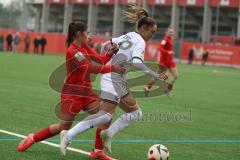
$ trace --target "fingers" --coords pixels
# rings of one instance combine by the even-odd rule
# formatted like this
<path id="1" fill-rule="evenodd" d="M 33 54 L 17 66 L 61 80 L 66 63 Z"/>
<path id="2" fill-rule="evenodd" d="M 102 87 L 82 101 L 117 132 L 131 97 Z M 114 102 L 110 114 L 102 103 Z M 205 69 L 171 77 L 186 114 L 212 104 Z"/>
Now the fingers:
<path id="1" fill-rule="evenodd" d="M 161 76 L 163 80 L 167 80 L 168 78 L 168 77 L 165 73 L 161 73 L 160 76 Z"/>
<path id="2" fill-rule="evenodd" d="M 117 53 L 119 49 L 119 47 L 115 42 L 114 44 L 111 40 L 110 43 L 111 41 L 111 46 L 109 50 L 109 53 L 112 55 Z"/>
<path id="3" fill-rule="evenodd" d="M 159 80 L 164 80 L 164 81 L 168 79 L 168 77 L 165 73 L 161 73 L 157 76 L 159 76 L 158 79 Z"/>

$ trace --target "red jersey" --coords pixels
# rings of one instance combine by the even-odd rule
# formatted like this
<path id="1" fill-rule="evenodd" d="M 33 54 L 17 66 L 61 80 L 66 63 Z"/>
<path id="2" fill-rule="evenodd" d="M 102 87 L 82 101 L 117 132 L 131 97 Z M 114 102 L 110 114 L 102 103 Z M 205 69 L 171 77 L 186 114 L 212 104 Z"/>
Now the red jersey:
<path id="1" fill-rule="evenodd" d="M 88 95 L 88 93 L 92 91 L 92 83 L 90 75 L 92 73 L 106 73 L 111 72 L 111 67 L 110 65 L 102 66 L 105 64 L 112 58 L 109 54 L 104 54 L 106 55 L 102 56 L 93 51 L 91 48 L 86 45 L 84 45 L 80 48 L 73 43 L 68 47 L 66 54 L 66 61 L 67 77 L 66 77 L 64 85 L 62 89 L 62 94 L 78 95 Z M 91 64 L 91 60 L 101 64 L 102 65 L 95 65 Z"/>
<path id="2" fill-rule="evenodd" d="M 174 59 L 174 55 L 167 52 L 172 51 L 173 51 L 173 42 L 171 38 L 172 37 L 170 37 L 166 35 L 165 35 L 159 47 L 159 51 L 161 52 L 159 64 L 168 68 L 176 67 L 175 66 Z"/>

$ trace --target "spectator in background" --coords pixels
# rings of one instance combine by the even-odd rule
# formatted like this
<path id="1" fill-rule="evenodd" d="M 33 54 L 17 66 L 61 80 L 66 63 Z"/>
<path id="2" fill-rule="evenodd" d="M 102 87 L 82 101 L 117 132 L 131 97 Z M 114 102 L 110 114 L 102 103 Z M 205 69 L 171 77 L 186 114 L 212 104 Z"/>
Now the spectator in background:
<path id="1" fill-rule="evenodd" d="M 14 52 L 18 53 L 19 51 L 19 45 L 21 41 L 20 33 L 18 32 L 14 35 L 13 40 L 13 52 Z"/>
<path id="2" fill-rule="evenodd" d="M 39 52 L 39 51 L 40 37 L 38 36 L 34 39 L 33 44 L 34 42 L 34 54 L 38 54 Z"/>
<path id="3" fill-rule="evenodd" d="M 11 32 L 9 32 L 6 38 L 7 44 L 7 51 L 11 52 L 12 50 L 12 45 L 13 37 Z"/>
<path id="4" fill-rule="evenodd" d="M 4 49 L 4 36 L 2 35 L 0 35 L 0 51 L 3 51 Z"/>
<path id="5" fill-rule="evenodd" d="M 202 56 L 202 66 L 204 66 L 208 59 L 208 57 L 209 53 L 207 48 L 204 48 L 204 50 Z"/>
<path id="6" fill-rule="evenodd" d="M 27 34 L 24 40 L 25 46 L 24 52 L 27 53 L 29 52 L 30 42 L 31 40 L 29 34 Z"/>
<path id="7" fill-rule="evenodd" d="M 47 43 L 47 42 L 46 38 L 44 36 L 43 34 L 40 40 L 41 52 L 41 53 L 43 56 L 45 51 L 45 47 Z"/>
<path id="8" fill-rule="evenodd" d="M 195 46 L 193 46 L 190 50 L 188 54 L 188 64 L 192 64 L 192 62 L 194 58 L 194 52 Z"/>

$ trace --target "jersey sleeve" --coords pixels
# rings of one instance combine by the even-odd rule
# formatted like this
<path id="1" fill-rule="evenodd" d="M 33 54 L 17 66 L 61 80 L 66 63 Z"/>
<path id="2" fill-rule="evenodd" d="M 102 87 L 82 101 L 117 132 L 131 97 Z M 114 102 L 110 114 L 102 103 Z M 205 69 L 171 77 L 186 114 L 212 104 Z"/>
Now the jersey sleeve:
<path id="1" fill-rule="evenodd" d="M 111 58 L 110 54 L 106 53 L 102 55 L 101 55 L 97 53 L 92 49 L 88 46 L 86 45 L 83 47 L 86 49 L 92 60 L 100 64 L 104 64 L 105 65 Z"/>
<path id="2" fill-rule="evenodd" d="M 85 70 L 89 73 L 107 73 L 111 72 L 112 67 L 110 66 L 112 65 L 95 65 L 91 63 L 89 62 L 91 61 L 88 61 L 83 53 L 79 51 L 76 51 L 72 52 L 72 53 L 74 57 L 74 63 L 77 64 L 78 67 L 81 67 L 86 66 L 87 70 Z"/>
<path id="3" fill-rule="evenodd" d="M 145 45 L 146 45 L 144 41 L 144 43 L 140 42 L 137 42 L 133 48 L 132 53 L 132 60 L 133 58 L 137 58 L 140 59 L 143 63 L 144 59 Z"/>
<path id="4" fill-rule="evenodd" d="M 123 36 L 122 34 L 122 36 L 113 38 L 111 40 L 112 42 L 118 44 L 119 46 L 119 42 L 120 43 Z"/>
<path id="5" fill-rule="evenodd" d="M 162 54 L 168 54 L 168 50 L 165 49 L 165 47 L 167 43 L 167 39 L 165 36 L 163 40 L 162 39 L 160 46 L 159 44 L 159 49 Z"/>

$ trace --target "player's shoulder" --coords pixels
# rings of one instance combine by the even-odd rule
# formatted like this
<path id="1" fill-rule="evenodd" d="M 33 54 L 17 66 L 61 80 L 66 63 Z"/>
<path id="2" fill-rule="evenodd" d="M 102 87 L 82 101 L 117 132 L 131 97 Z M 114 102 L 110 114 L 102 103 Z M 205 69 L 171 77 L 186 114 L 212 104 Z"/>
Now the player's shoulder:
<path id="1" fill-rule="evenodd" d="M 169 36 L 165 35 L 163 39 L 163 40 L 170 41 L 171 41 L 171 38 Z"/>
<path id="2" fill-rule="evenodd" d="M 137 44 L 142 45 L 144 46 L 146 42 L 144 40 L 139 33 L 135 32 L 131 32 L 127 33 L 129 34 L 129 36 L 133 39 L 131 40 Z"/>
<path id="3" fill-rule="evenodd" d="M 79 52 L 80 52 L 80 49 L 76 46 L 72 44 L 67 48 L 67 53 L 73 55 L 74 55 Z"/>

